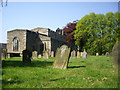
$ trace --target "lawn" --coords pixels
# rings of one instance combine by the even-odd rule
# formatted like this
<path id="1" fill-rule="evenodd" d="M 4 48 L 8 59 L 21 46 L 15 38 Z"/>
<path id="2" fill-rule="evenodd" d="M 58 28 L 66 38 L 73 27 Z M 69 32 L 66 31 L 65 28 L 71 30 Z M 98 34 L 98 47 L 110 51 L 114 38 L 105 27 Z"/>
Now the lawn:
<path id="1" fill-rule="evenodd" d="M 81 59 L 83 58 L 75 59 L 77 58 L 72 58 L 69 60 L 68 69 L 56 69 L 52 68 L 54 58 L 44 59 L 36 59 L 32 60 L 32 63 L 28 64 L 23 64 L 20 57 L 16 57 L 4 60 L 3 59 L 2 78 L 2 88 L 118 88 L 118 69 L 112 59 L 112 58 L 104 56 L 90 56 L 86 59 Z"/>

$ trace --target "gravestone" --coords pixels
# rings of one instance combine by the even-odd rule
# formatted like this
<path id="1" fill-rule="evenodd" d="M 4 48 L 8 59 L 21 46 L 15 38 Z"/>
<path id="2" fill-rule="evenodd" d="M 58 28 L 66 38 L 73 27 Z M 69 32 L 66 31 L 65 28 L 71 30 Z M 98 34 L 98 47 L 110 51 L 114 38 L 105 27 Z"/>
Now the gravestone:
<path id="1" fill-rule="evenodd" d="M 80 52 L 80 56 L 82 57 L 83 52 Z"/>
<path id="2" fill-rule="evenodd" d="M 54 51 L 51 51 L 51 57 L 54 57 Z"/>
<path id="3" fill-rule="evenodd" d="M 99 56 L 99 53 L 96 53 L 96 56 Z"/>
<path id="4" fill-rule="evenodd" d="M 71 53 L 71 57 L 74 58 L 76 57 L 76 51 L 74 49 Z"/>
<path id="5" fill-rule="evenodd" d="M 2 49 L 2 59 L 6 59 L 7 57 L 7 49 Z"/>
<path id="6" fill-rule="evenodd" d="M 44 59 L 48 59 L 49 57 L 48 52 L 47 51 L 43 51 L 43 57 Z"/>
<path id="7" fill-rule="evenodd" d="M 10 54 L 7 54 L 7 58 L 10 58 Z"/>
<path id="8" fill-rule="evenodd" d="M 67 47 L 69 46 L 63 45 L 59 48 L 58 47 L 56 54 L 54 62 L 53 67 L 54 68 L 66 69 L 68 65 L 69 58 L 70 52 L 70 48 Z"/>
<path id="9" fill-rule="evenodd" d="M 109 56 L 110 55 L 109 52 L 105 52 L 107 53 L 104 55 Z"/>
<path id="10" fill-rule="evenodd" d="M 41 53 L 40 55 L 39 53 L 38 58 L 42 58 Z"/>
<path id="11" fill-rule="evenodd" d="M 37 59 L 38 58 L 38 54 L 37 51 L 33 51 L 32 54 L 32 59 Z"/>
<path id="12" fill-rule="evenodd" d="M 82 54 L 82 58 L 87 58 L 87 53 L 84 49 L 84 52 Z"/>
<path id="13" fill-rule="evenodd" d="M 118 67 L 120 67 L 120 41 L 114 45 L 112 51 L 112 56 L 117 64 L 118 64 Z"/>
<path id="14" fill-rule="evenodd" d="M 23 55 L 22 59 L 23 63 L 27 63 L 31 62 L 32 53 L 31 52 L 27 50 L 23 50 L 22 53 L 23 54 L 22 57 Z"/>
<path id="15" fill-rule="evenodd" d="M 80 53 L 81 52 L 77 51 L 77 58 L 80 58 Z"/>

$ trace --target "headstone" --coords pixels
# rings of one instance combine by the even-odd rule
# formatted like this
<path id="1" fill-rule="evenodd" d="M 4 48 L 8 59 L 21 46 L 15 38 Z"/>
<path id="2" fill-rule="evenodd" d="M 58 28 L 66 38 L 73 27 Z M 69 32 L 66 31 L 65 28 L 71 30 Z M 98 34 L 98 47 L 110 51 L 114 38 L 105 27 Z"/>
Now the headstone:
<path id="1" fill-rule="evenodd" d="M 39 53 L 38 58 L 42 58 L 41 53 L 40 55 Z"/>
<path id="2" fill-rule="evenodd" d="M 77 51 L 77 58 L 80 58 L 80 53 L 81 52 Z"/>
<path id="3" fill-rule="evenodd" d="M 105 55 L 108 56 L 111 54 L 108 52 L 107 51 Z"/>
<path id="4" fill-rule="evenodd" d="M 83 52 L 80 52 L 80 56 L 82 57 Z"/>
<path id="5" fill-rule="evenodd" d="M 10 58 L 10 54 L 7 54 L 7 57 Z"/>
<path id="6" fill-rule="evenodd" d="M 54 68 L 66 69 L 68 65 L 69 58 L 70 52 L 70 48 L 67 47 L 69 46 L 63 45 L 61 47 L 57 49 L 57 51 L 54 62 L 53 67 Z"/>
<path id="7" fill-rule="evenodd" d="M 2 59 L 6 59 L 7 57 L 7 49 L 2 49 Z"/>
<path id="8" fill-rule="evenodd" d="M 43 57 L 44 59 L 48 59 L 49 57 L 48 52 L 46 51 L 43 52 Z"/>
<path id="9" fill-rule="evenodd" d="M 32 54 L 32 59 L 37 59 L 38 58 L 38 54 L 37 51 L 33 51 Z"/>
<path id="10" fill-rule="evenodd" d="M 120 41 L 114 45 L 112 51 L 112 55 L 114 59 L 118 65 L 119 68 L 120 66 Z"/>
<path id="11" fill-rule="evenodd" d="M 23 50 L 22 55 L 23 53 L 22 57 L 23 55 L 22 59 L 24 63 L 28 63 L 31 62 L 32 52 L 31 52 L 27 50 Z"/>
<path id="12" fill-rule="evenodd" d="M 54 51 L 51 51 L 51 57 L 54 57 Z"/>
<path id="13" fill-rule="evenodd" d="M 83 58 L 87 58 L 87 51 L 86 53 L 85 49 L 82 55 Z"/>
<path id="14" fill-rule="evenodd" d="M 71 57 L 74 58 L 76 57 L 76 51 L 74 49 L 71 53 Z"/>
<path id="15" fill-rule="evenodd" d="M 99 53 L 96 53 L 96 56 L 99 56 Z"/>

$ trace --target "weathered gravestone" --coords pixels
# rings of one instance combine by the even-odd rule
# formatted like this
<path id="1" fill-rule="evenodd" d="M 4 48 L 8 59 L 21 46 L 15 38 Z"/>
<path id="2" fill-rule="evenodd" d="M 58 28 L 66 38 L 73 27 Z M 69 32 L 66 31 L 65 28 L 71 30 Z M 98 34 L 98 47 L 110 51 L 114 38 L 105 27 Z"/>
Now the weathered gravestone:
<path id="1" fill-rule="evenodd" d="M 42 55 L 40 54 L 39 53 L 38 58 L 42 58 Z"/>
<path id="2" fill-rule="evenodd" d="M 83 52 L 80 52 L 80 56 L 82 57 Z"/>
<path id="3" fill-rule="evenodd" d="M 27 50 L 23 50 L 22 54 L 24 55 L 22 55 L 23 57 L 22 56 L 23 63 L 27 63 L 31 62 L 32 52 L 31 52 Z"/>
<path id="4" fill-rule="evenodd" d="M 111 54 L 108 52 L 107 51 L 105 55 L 108 56 Z"/>
<path id="5" fill-rule="evenodd" d="M 7 54 L 7 58 L 10 58 L 10 54 Z"/>
<path id="6" fill-rule="evenodd" d="M 120 41 L 114 45 L 112 51 L 112 55 L 114 59 L 118 65 L 119 68 L 120 66 Z"/>
<path id="7" fill-rule="evenodd" d="M 76 57 L 76 51 L 74 49 L 71 53 L 71 57 L 74 58 Z"/>
<path id="8" fill-rule="evenodd" d="M 43 57 L 44 59 L 48 59 L 49 57 L 48 52 L 47 51 L 43 51 Z"/>
<path id="9" fill-rule="evenodd" d="M 99 53 L 96 53 L 96 56 L 99 56 Z"/>
<path id="10" fill-rule="evenodd" d="M 32 59 L 37 59 L 38 58 L 38 54 L 37 51 L 33 51 L 32 54 Z"/>
<path id="11" fill-rule="evenodd" d="M 55 60 L 53 65 L 53 69 L 54 68 L 66 69 L 68 65 L 69 58 L 70 52 L 70 48 L 67 47 L 69 46 L 63 45 L 61 47 L 57 49 L 57 54 L 56 52 Z"/>
<path id="12" fill-rule="evenodd" d="M 87 58 L 87 53 L 84 49 L 84 52 L 82 54 L 82 58 Z"/>
<path id="13" fill-rule="evenodd" d="M 54 51 L 51 51 L 51 57 L 54 57 Z"/>
<path id="14" fill-rule="evenodd" d="M 77 51 L 77 58 L 80 58 L 80 53 L 81 52 Z"/>
<path id="15" fill-rule="evenodd" d="M 7 57 L 7 49 L 2 49 L 2 59 L 6 59 Z"/>

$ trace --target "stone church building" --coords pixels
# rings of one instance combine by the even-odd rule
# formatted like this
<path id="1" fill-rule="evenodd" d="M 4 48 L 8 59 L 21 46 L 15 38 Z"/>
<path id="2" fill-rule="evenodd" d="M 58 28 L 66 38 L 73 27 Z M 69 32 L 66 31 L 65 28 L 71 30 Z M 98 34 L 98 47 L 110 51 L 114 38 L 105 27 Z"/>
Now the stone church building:
<path id="1" fill-rule="evenodd" d="M 31 30 L 18 29 L 12 30 L 7 32 L 7 52 L 11 57 L 14 56 L 22 56 L 22 52 L 23 50 L 27 50 L 31 52 L 32 52 L 36 51 L 37 53 L 37 55 L 39 55 L 43 56 L 43 52 L 46 51 L 50 57 L 51 55 L 52 50 L 55 53 L 58 47 L 59 47 L 64 44 L 65 44 L 69 45 L 68 44 L 66 41 L 66 39 L 64 35 L 63 36 L 63 31 L 61 29 L 57 29 L 56 32 L 51 30 L 48 28 L 41 28 L 39 27 Z"/>

